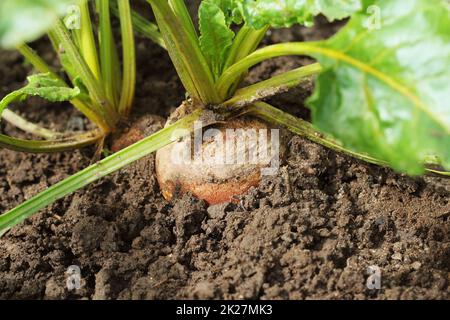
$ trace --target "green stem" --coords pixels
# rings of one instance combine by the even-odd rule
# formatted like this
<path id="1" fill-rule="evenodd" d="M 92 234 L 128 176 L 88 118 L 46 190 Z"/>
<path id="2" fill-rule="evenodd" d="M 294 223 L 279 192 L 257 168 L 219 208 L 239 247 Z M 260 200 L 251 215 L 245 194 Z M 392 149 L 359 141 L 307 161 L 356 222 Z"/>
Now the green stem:
<path id="1" fill-rule="evenodd" d="M 83 101 L 79 99 L 75 99 L 70 101 L 70 103 L 84 115 L 94 124 L 100 128 L 106 135 L 111 129 L 110 125 L 103 116 L 99 115 L 97 111 L 92 109 L 90 106 Z"/>
<path id="2" fill-rule="evenodd" d="M 54 77 L 60 79 L 59 77 L 37 53 L 30 47 L 26 44 L 22 44 L 17 47 L 17 49 L 25 58 L 29 63 L 31 63 L 36 70 L 41 73 L 49 73 Z"/>
<path id="3" fill-rule="evenodd" d="M 78 73 L 85 86 L 86 86 L 92 99 L 96 113 L 99 113 L 108 124 L 110 130 L 114 128 L 118 121 L 119 116 L 115 109 L 112 106 L 105 94 L 102 87 L 82 57 L 71 39 L 69 34 L 65 27 L 61 21 L 57 21 L 53 30 L 55 36 L 64 49 L 68 59 L 70 59 L 71 64 Z"/>
<path id="4" fill-rule="evenodd" d="M 225 63 L 224 66 L 224 70 L 226 70 L 227 69 L 238 61 L 239 61 L 237 58 L 242 47 L 246 44 L 246 40 L 249 36 L 253 29 L 244 25 L 239 31 L 236 35 L 236 36 L 230 49 Z"/>
<path id="5" fill-rule="evenodd" d="M 286 91 L 301 84 L 301 83 L 310 79 L 312 75 L 320 73 L 323 70 L 319 64 L 315 63 L 315 64 L 308 65 L 279 75 L 272 78 L 238 90 L 233 97 L 224 103 L 222 105 L 229 107 L 243 107 L 253 103 Z"/>
<path id="6" fill-rule="evenodd" d="M 132 9 L 132 20 L 133 26 L 137 33 L 141 34 L 141 35 L 150 39 L 157 44 L 166 50 L 166 46 L 163 38 L 159 30 L 157 25 L 149 21 L 142 16 L 138 13 Z M 117 17 L 118 15 L 118 9 L 117 11 Z M 114 12 L 114 6 L 113 8 L 113 13 Z"/>
<path id="7" fill-rule="evenodd" d="M 199 46 L 198 38 L 192 29 L 192 19 L 186 17 L 186 10 L 183 1 L 172 1 L 171 3 L 176 9 L 172 9 L 167 0 L 148 0 L 152 6 L 157 22 L 165 41 L 170 56 L 177 70 L 179 76 L 189 94 L 195 99 L 199 100 L 206 104 L 215 104 L 220 102 L 214 83 L 214 78 L 211 70 Z"/>
<path id="8" fill-rule="evenodd" d="M 177 19 L 177 20 L 182 21 L 181 22 L 188 34 L 192 41 L 197 41 L 198 39 L 198 35 L 193 21 L 191 17 L 187 8 L 184 0 L 167 0 L 169 5 L 174 13 Z"/>
<path id="9" fill-rule="evenodd" d="M 100 71 L 97 50 L 93 30 L 92 23 L 89 10 L 89 0 L 81 0 L 80 8 L 81 18 L 81 22 L 80 45 L 81 53 L 90 69 L 97 80 L 101 79 L 100 75 Z"/>
<path id="10" fill-rule="evenodd" d="M 431 175 L 435 175 L 441 177 L 450 177 L 450 172 L 439 170 L 428 168 L 426 168 L 426 172 Z M 431 166 L 433 165 L 432 163 Z"/>
<path id="11" fill-rule="evenodd" d="M 53 140 L 58 138 L 62 136 L 62 134 L 42 127 L 38 125 L 28 121 L 7 108 L 2 113 L 2 118 L 10 123 L 16 127 L 24 131 L 39 137 L 49 140 L 53 139 Z"/>
<path id="12" fill-rule="evenodd" d="M 165 128 L 145 139 L 85 169 L 55 185 L 6 213 L 0 216 L 0 231 L 7 229 L 16 225 L 48 205 L 95 181 L 100 179 L 144 157 L 176 140 L 185 136 L 189 132 L 193 130 L 193 126 L 196 121 L 200 120 L 205 110 L 197 110 L 174 124 Z"/>
<path id="13" fill-rule="evenodd" d="M 119 113 L 127 117 L 129 114 L 134 100 L 136 81 L 136 57 L 133 27 L 131 17 L 131 10 L 129 0 L 118 0 L 119 14 L 120 18 L 122 39 L 123 55 L 123 76 L 121 97 L 119 105 Z"/>
<path id="14" fill-rule="evenodd" d="M 312 44 L 304 43 L 285 43 L 268 46 L 258 50 L 244 58 L 227 69 L 217 82 L 216 86 L 220 97 L 228 97 L 230 89 L 233 85 L 241 76 L 241 75 L 252 67 L 261 62 L 275 57 L 293 55 L 306 55 L 319 52 L 320 49 Z"/>
<path id="15" fill-rule="evenodd" d="M 110 8 L 110 0 L 97 0 L 97 9 L 99 13 L 99 36 L 102 77 L 106 94 L 109 99 L 115 106 L 119 106 L 119 100 L 120 86 L 116 85 L 120 82 L 121 77 L 116 74 L 115 71 L 120 62 L 118 58 L 117 49 L 114 41 L 111 23 Z"/>
<path id="16" fill-rule="evenodd" d="M 134 30 L 140 35 L 150 39 L 157 44 L 166 50 L 166 46 L 162 35 L 159 31 L 159 29 L 157 25 L 149 21 L 133 9 L 132 8 L 131 13 L 132 21 Z M 119 17 L 119 13 L 117 5 L 114 1 L 111 6 L 112 13 L 117 17 Z"/>
<path id="17" fill-rule="evenodd" d="M 355 152 L 345 148 L 329 137 L 325 136 L 314 128 L 312 124 L 306 121 L 289 114 L 264 102 L 257 102 L 248 108 L 248 112 L 264 120 L 281 126 L 296 134 L 332 150 L 338 152 L 345 154 L 365 162 L 385 167 L 389 167 L 388 163 L 365 154 Z M 450 176 L 450 172 L 439 171 L 432 169 L 426 169 L 427 172 L 444 176 Z M 431 163 L 426 163 L 429 165 L 434 165 Z"/>
<path id="18" fill-rule="evenodd" d="M 104 137 L 103 132 L 97 130 L 93 131 L 55 140 L 28 140 L 11 137 L 6 135 L 0 134 L 0 146 L 11 150 L 23 152 L 36 153 L 51 153 L 67 151 L 78 149 L 88 145 L 94 144 Z"/>
<path id="19" fill-rule="evenodd" d="M 35 53 L 35 51 L 25 44 L 19 45 L 17 49 L 33 66 L 38 72 L 43 73 L 50 73 L 54 77 L 64 83 L 64 80 L 55 73 L 51 69 L 48 65 L 40 56 Z M 95 124 L 105 132 L 109 132 L 110 128 L 108 124 L 103 117 L 93 110 L 84 102 L 78 99 L 75 99 L 70 102 L 93 123 Z M 57 48 L 60 43 L 52 31 L 49 35 L 53 45 Z"/>
<path id="20" fill-rule="evenodd" d="M 227 69 L 234 64 L 243 59 L 252 53 L 257 49 L 267 32 L 269 28 L 268 26 L 264 28 L 257 30 L 254 29 L 245 25 L 239 30 L 239 31 L 234 41 L 229 53 L 223 70 Z M 245 70 L 230 87 L 228 91 L 226 96 L 221 96 L 222 100 L 223 100 L 232 95 L 236 90 L 239 85 L 246 76 L 249 70 Z"/>
<path id="21" fill-rule="evenodd" d="M 200 94 L 197 90 L 196 86 L 193 79 L 190 74 L 187 63 L 185 58 L 178 54 L 178 50 L 176 47 L 176 42 L 170 32 L 169 28 L 164 24 L 162 16 L 154 8 L 155 15 L 158 22 L 158 16 L 161 16 L 158 23 L 160 29 L 169 54 L 179 77 L 185 89 L 189 95 L 193 98 L 200 100 Z"/>
<path id="22" fill-rule="evenodd" d="M 269 26 L 263 28 L 258 30 L 252 28 L 244 25 L 238 33 L 231 49 L 225 65 L 225 69 L 226 69 L 235 63 L 241 60 L 246 57 L 257 49 L 266 34 L 269 29 Z"/>
<path id="23" fill-rule="evenodd" d="M 59 58 L 62 68 L 69 78 L 72 84 L 74 84 L 74 79 L 76 79 L 78 75 L 76 71 L 67 57 L 66 51 L 62 48 L 61 44 L 55 34 L 51 29 L 48 33 L 48 36 L 51 42 L 55 52 L 56 52 Z M 73 34 L 72 37 L 74 37 Z"/>

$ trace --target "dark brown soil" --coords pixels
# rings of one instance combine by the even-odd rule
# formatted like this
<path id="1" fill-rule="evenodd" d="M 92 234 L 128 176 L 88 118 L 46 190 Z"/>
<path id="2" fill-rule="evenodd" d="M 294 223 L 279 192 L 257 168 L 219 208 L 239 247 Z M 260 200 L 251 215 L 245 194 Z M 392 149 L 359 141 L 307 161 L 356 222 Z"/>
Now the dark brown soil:
<path id="1" fill-rule="evenodd" d="M 0 298 L 57 299 L 172 299 L 176 298 L 225 299 L 367 299 L 450 299 L 450 224 L 449 181 L 432 178 L 413 179 L 342 156 L 295 136 L 290 140 L 286 164 L 275 178 L 265 179 L 260 186 L 241 198 L 238 204 L 226 204 L 207 208 L 203 203 L 189 196 L 168 203 L 161 197 L 154 174 L 154 157 L 150 156 L 49 207 L 0 238 Z M 0 212 L 7 210 L 89 164 L 94 150 L 90 148 L 81 151 L 52 155 L 31 155 L 0 149 Z M 135 110 L 136 114 L 155 115 L 152 130 L 158 130 L 160 117 L 165 117 L 183 100 L 183 90 L 165 53 L 148 41 L 139 41 L 139 84 Z M 68 106 L 55 106 L 33 100 L 21 109 L 29 118 L 57 128 L 84 129 L 84 121 Z M 0 51 L 0 96 L 22 84 L 28 71 L 18 54 Z M 256 81 L 307 62 L 301 58 L 284 58 L 265 63 L 254 70 L 247 81 Z M 335 27 L 320 24 L 312 30 L 279 31 L 272 34 L 271 41 L 319 38 L 332 34 Z M 304 117 L 309 115 L 300 105 L 311 88 L 301 88 L 272 100 L 274 104 Z M 66 286 L 67 271 L 70 265 L 80 266 L 82 275 L 82 290 L 68 291 Z M 381 291 L 366 288 L 367 267 L 377 265 L 382 271 Z M 10 126 L 2 124 L 2 129 L 10 134 L 21 135 Z"/>

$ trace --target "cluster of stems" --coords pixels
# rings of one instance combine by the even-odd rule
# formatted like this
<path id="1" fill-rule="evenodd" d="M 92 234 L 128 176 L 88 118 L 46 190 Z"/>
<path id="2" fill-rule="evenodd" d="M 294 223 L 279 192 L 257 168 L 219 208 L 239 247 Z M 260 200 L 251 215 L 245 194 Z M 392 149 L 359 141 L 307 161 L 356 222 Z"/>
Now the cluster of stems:
<path id="1" fill-rule="evenodd" d="M 108 0 L 95 0 L 95 11 L 99 22 L 98 29 L 94 27 L 90 5 L 94 2 L 87 0 L 82 0 L 73 17 L 68 17 L 64 20 L 58 20 L 48 34 L 49 38 L 67 76 L 69 83 L 65 82 L 59 74 L 30 47 L 26 44 L 19 45 L 17 49 L 34 68 L 37 72 L 48 74 L 69 86 L 77 86 L 79 81 L 86 87 L 89 95 L 83 95 L 69 102 L 97 127 L 89 132 L 75 134 L 66 132 L 54 132 L 29 121 L 9 110 L 5 111 L 1 117 L 20 129 L 39 137 L 44 140 L 29 140 L 0 135 L 0 146 L 20 151 L 31 152 L 57 152 L 79 148 L 94 143 L 103 141 L 104 137 L 116 129 L 117 125 L 122 118 L 126 118 L 130 113 L 135 92 L 136 74 L 136 64 L 133 22 L 138 21 L 139 16 L 133 15 L 129 0 L 118 0 L 116 5 Z M 117 14 L 120 20 L 120 29 L 122 48 L 122 62 L 119 58 L 118 46 L 113 34 L 111 19 L 113 10 Z M 148 35 L 154 32 L 142 28 Z M 70 23 L 65 23 L 70 18 Z"/>

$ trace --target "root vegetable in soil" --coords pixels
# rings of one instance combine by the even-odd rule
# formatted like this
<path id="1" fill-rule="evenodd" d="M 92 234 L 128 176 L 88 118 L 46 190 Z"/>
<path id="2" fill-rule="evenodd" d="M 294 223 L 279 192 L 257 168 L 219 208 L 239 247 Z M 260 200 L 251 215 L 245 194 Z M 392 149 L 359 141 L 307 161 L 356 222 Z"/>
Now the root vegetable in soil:
<path id="1" fill-rule="evenodd" d="M 106 252 L 117 253 L 159 244 L 169 244 L 167 251 L 148 258 L 144 266 L 172 270 L 175 276 L 153 283 L 151 278 L 114 274 L 115 264 L 97 274 L 95 264 L 83 259 L 91 277 L 95 274 L 96 289 L 88 286 L 82 296 L 135 298 L 136 286 L 157 288 L 146 298 L 161 297 L 176 290 L 180 297 L 262 298 L 271 296 L 308 297 L 310 292 L 293 293 L 276 285 L 283 279 L 299 280 L 289 267 L 322 258 L 343 280 L 353 267 L 359 273 L 363 267 L 350 259 L 360 253 L 361 247 L 353 244 L 355 238 L 365 248 L 382 248 L 382 257 L 370 260 L 381 263 L 387 259 L 401 261 L 417 272 L 426 261 L 415 258 L 402 244 L 410 242 L 397 234 L 398 220 L 392 213 L 410 217 L 412 211 L 424 209 L 421 197 L 435 194 L 436 203 L 430 206 L 436 219 L 445 221 L 448 214 L 448 194 L 437 186 L 430 187 L 422 180 L 405 179 L 408 205 L 401 211 L 387 167 L 410 175 L 449 176 L 450 127 L 445 97 L 450 92 L 447 68 L 448 54 L 450 13 L 444 1 L 417 0 L 409 7 L 400 7 L 387 0 L 356 1 L 354 6 L 331 4 L 317 6 L 273 6 L 268 0 L 230 1 L 203 0 L 198 7 L 198 27 L 193 21 L 184 0 L 149 0 L 157 24 L 152 24 L 131 7 L 128 0 L 94 2 L 83 0 L 80 4 L 80 28 L 76 27 L 76 16 L 56 19 L 47 32 L 64 72 L 64 77 L 28 45 L 18 41 L 16 48 L 39 73 L 29 76 L 27 85 L 5 95 L 0 104 L 3 119 L 23 132 L 17 136 L 0 134 L 0 145 L 12 150 L 41 153 L 61 152 L 95 144 L 97 148 L 91 159 L 105 158 L 64 179 L 57 179 L 16 207 L 0 216 L 0 238 L 17 235 L 18 230 L 11 228 L 70 194 L 111 175 L 118 178 L 106 190 L 105 196 L 124 182 L 115 172 L 141 159 L 150 159 L 145 169 L 157 174 L 150 179 L 153 190 L 131 205 L 126 198 L 119 202 L 141 211 L 159 192 L 173 204 L 157 205 L 149 210 L 156 214 L 173 213 L 172 218 L 111 216 L 102 212 L 100 216 L 87 212 L 80 223 L 74 221 L 69 247 L 72 255 L 80 257 L 87 252 Z M 136 81 L 142 78 L 137 67 L 134 30 L 152 40 L 168 52 L 182 85 L 177 100 L 166 105 L 175 106 L 184 92 L 186 99 L 163 128 L 161 119 L 131 117 L 138 120 L 122 133 L 122 125 L 128 122 L 134 102 Z M 275 159 L 268 150 L 274 139 L 257 151 L 268 155 L 257 163 L 224 165 L 226 156 L 217 152 L 231 141 L 226 132 L 235 129 L 268 131 L 279 127 L 298 135 L 291 139 L 283 134 L 277 156 L 281 168 L 269 179 L 260 173 Z M 52 130 L 25 118 L 8 107 L 37 96 L 54 103 L 69 102 L 91 123 L 79 132 Z M 258 259 L 238 260 L 237 265 L 251 264 L 251 275 L 238 267 L 241 277 L 230 287 L 198 281 L 202 274 L 188 273 L 185 268 L 202 270 L 202 255 L 209 258 L 214 246 L 237 249 L 234 239 L 245 249 L 261 252 Z M 269 31 L 299 24 L 310 28 L 319 13 L 330 21 L 346 19 L 343 26 L 332 38 L 310 41 L 278 41 L 263 44 Z M 285 56 L 308 56 L 307 63 L 246 85 L 244 80 L 254 67 Z M 424 231 L 408 226 L 416 234 L 423 234 L 421 245 L 429 245 L 429 241 L 443 241 L 445 232 L 426 221 Z M 277 108 L 283 93 L 312 85 L 315 92 L 303 91 L 304 97 L 291 104 Z M 317 280 L 334 293 L 346 285 L 325 270 Z M 228 213 L 239 214 L 246 211 L 266 213 L 269 219 L 242 219 L 234 224 Z M 364 216 L 371 203 L 381 211 L 390 210 L 382 219 L 364 223 Z M 353 168 L 346 155 L 375 166 L 363 173 Z M 368 189 L 352 182 L 362 177 L 375 191 L 375 199 L 384 199 L 386 208 L 376 202 Z M 108 278 L 126 277 L 125 284 L 106 293 Z M 44 295 L 58 297 L 64 294 L 48 278 Z M 231 153 L 232 157 L 255 154 L 256 146 L 251 144 Z M 389 13 L 389 23 L 371 15 L 370 5 L 379 6 L 384 14 Z M 269 251 L 259 248 L 250 232 L 259 229 Z M 353 295 L 394 296 L 394 292 L 373 293 L 356 286 Z M 179 164 L 176 154 L 180 151 L 203 161 Z M 119 18 L 121 42 L 117 42 L 111 21 L 112 14 Z M 434 44 L 423 59 L 413 53 L 429 42 Z M 0 41 L 6 43 L 11 20 L 5 20 Z M 446 283 L 441 281 L 432 296 L 444 297 Z M 306 109 L 297 109 L 306 96 L 307 120 L 296 117 Z M 289 250 L 302 250 L 306 256 L 296 262 Z M 326 147 L 330 153 L 316 149 L 299 136 Z M 227 279 L 227 270 L 213 270 L 214 277 Z M 313 161 L 302 166 L 295 156 L 303 156 Z M 445 259 L 436 258 L 444 267 L 438 267 L 437 278 L 445 269 Z M 225 252 L 219 259 L 221 267 L 231 257 Z M 89 236 L 94 225 L 100 230 L 95 237 Z M 237 130 L 239 138 L 245 138 L 249 131 Z M 389 279 L 389 289 L 402 286 Z M 196 285 L 191 294 L 178 289 L 190 287 Z M 10 269 L 12 265 L 3 263 L 0 272 Z M 349 175 L 340 169 L 338 165 L 348 166 Z M 354 272 L 351 282 L 362 283 Z M 146 157 L 156 151 L 155 167 L 152 158 Z M 201 143 L 191 143 L 199 133 Z M 329 212 L 347 216 L 330 217 Z M 392 191 L 395 198 L 385 195 L 386 191 Z M 359 201 L 360 196 L 367 197 L 369 202 Z M 309 283 L 315 295 L 320 291 Z M 416 23 L 417 14 L 421 15 L 421 24 Z M 385 267 L 395 275 L 391 264 Z M 338 234 L 341 241 L 330 241 Z M 54 219 L 67 219 L 65 214 Z M 158 99 L 158 106 L 166 100 Z"/>

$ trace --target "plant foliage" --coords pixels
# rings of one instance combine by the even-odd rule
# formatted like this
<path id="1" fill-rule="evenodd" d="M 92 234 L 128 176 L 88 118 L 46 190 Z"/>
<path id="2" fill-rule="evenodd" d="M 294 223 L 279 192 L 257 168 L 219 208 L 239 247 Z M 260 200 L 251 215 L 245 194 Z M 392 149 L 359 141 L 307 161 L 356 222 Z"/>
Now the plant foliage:
<path id="1" fill-rule="evenodd" d="M 2 0 L 0 3 L 0 47 L 11 48 L 23 42 L 27 42 L 32 41 L 43 35 L 54 23 L 59 17 L 68 14 L 70 6 L 76 4 L 78 0 Z"/>

